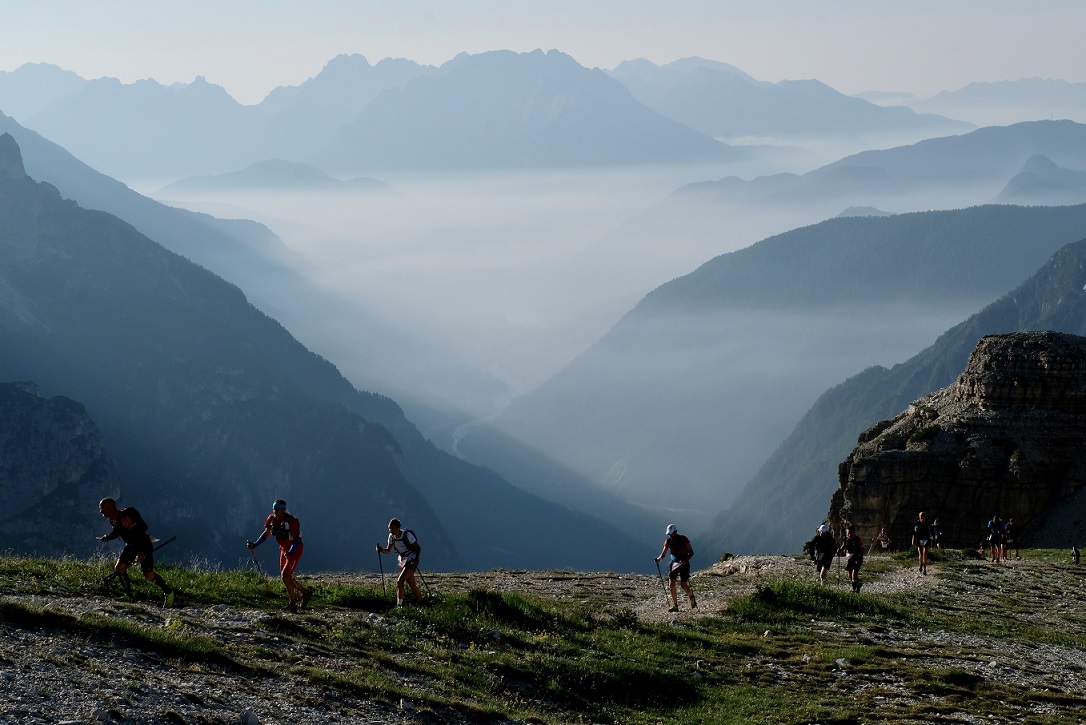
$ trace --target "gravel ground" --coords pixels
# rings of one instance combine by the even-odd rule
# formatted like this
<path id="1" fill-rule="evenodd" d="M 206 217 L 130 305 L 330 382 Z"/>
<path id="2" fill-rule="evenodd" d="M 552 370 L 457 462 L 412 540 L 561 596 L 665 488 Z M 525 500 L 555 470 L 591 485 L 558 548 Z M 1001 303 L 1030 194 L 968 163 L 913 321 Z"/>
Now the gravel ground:
<path id="1" fill-rule="evenodd" d="M 30 629 L 0 618 L 0 723 L 326 723 L 400 723 L 433 722 L 433 715 L 414 712 L 409 701 L 396 706 L 349 697 L 294 677 L 246 679 L 223 665 L 175 662 L 136 649 L 112 649 L 63 635 Z M 662 580 L 654 575 L 598 573 L 497 571 L 471 574 L 425 574 L 425 585 L 439 592 L 479 588 L 539 594 L 609 607 L 628 608 L 644 621 L 675 622 L 717 614 L 736 596 L 751 592 L 760 580 L 779 577 L 816 578 L 809 563 L 795 556 L 744 556 L 695 572 L 691 580 L 700 607 L 669 614 Z M 905 632 L 829 622 L 811 622 L 815 629 L 863 643 L 889 645 L 943 668 L 952 667 L 1040 690 L 1074 692 L 1082 690 L 1086 653 L 1066 646 L 1009 644 L 1002 640 L 935 631 Z M 1086 586 L 1078 570 L 1054 584 L 1042 566 L 1017 561 L 1003 565 L 975 562 L 977 584 L 942 581 L 936 564 L 925 577 L 913 567 L 870 576 L 864 587 L 864 595 L 925 588 L 942 601 L 969 601 L 967 616 L 985 616 L 987 600 L 1012 587 L 1045 624 L 1080 634 L 1086 631 Z M 318 657 L 334 667 L 327 652 L 294 651 L 303 645 L 280 641 L 267 625 L 270 613 L 226 607 L 162 609 L 150 603 L 123 603 L 92 593 L 22 596 L 0 591 L 0 600 L 29 600 L 61 612 L 135 618 L 162 627 L 183 626 L 223 641 L 242 636 L 281 650 L 284 661 Z M 312 582 L 348 581 L 380 586 L 380 576 L 324 573 L 307 579 Z M 882 683 L 843 677 L 832 686 L 843 690 L 876 685 L 894 691 L 894 674 L 887 673 Z M 751 660 L 746 666 L 785 683 L 793 675 L 773 663 Z M 315 613 L 325 617 L 358 617 L 357 613 L 319 608 Z M 826 586 L 849 590 L 847 579 L 835 571 Z M 1010 628 L 1016 619 L 997 610 L 989 615 L 1005 617 Z M 839 660 L 837 675 L 847 674 L 849 663 Z M 961 713 L 960 722 L 981 722 Z M 443 722 L 459 721 L 451 712 Z M 379 626 L 383 617 L 368 615 Z M 910 696 L 902 683 L 900 697 Z"/>

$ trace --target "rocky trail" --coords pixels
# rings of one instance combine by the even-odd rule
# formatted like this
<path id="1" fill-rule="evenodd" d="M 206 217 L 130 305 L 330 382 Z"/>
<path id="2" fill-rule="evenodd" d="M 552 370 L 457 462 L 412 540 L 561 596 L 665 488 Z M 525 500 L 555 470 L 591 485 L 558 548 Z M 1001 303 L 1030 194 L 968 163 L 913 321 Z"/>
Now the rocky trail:
<path id="1" fill-rule="evenodd" d="M 290 636 L 290 617 L 341 620 L 364 617 L 374 627 L 396 627 L 395 620 L 384 615 L 321 605 L 320 586 L 344 582 L 381 588 L 379 575 L 326 573 L 305 578 L 318 589 L 311 611 L 297 615 L 225 606 L 198 607 L 187 605 L 182 592 L 174 609 L 162 609 L 155 600 L 122 601 L 103 595 L 95 582 L 82 590 L 20 595 L 10 581 L 0 586 L 0 688 L 3 692 L 1 723 L 306 723 L 352 722 L 369 723 L 464 722 L 457 713 L 419 713 L 408 697 L 399 703 L 369 701 L 296 677 L 252 677 L 228 662 L 184 663 L 132 647 L 112 647 L 71 636 L 63 630 L 24 626 L 9 614 L 8 603 L 31 604 L 57 614 L 125 618 L 159 627 L 209 636 L 222 643 L 243 639 L 274 651 L 287 668 L 300 662 L 320 660 L 323 667 L 337 668 L 336 651 Z M 643 622 L 672 622 L 679 626 L 691 618 L 714 617 L 738 596 L 752 592 L 759 582 L 783 578 L 814 579 L 811 564 L 796 556 L 742 556 L 695 572 L 692 581 L 700 607 L 669 614 L 664 596 L 664 582 L 654 574 L 501 571 L 423 575 L 424 589 L 434 594 L 475 589 L 516 592 L 582 603 L 608 611 L 628 610 Z M 941 607 L 955 601 L 964 615 L 1001 617 L 1013 628 L 1017 615 L 994 603 L 992 597 L 1013 587 L 1031 616 L 1078 635 L 1086 632 L 1083 603 L 1086 586 L 1081 570 L 1071 570 L 1057 585 L 1048 579 L 1047 569 L 1026 561 L 1005 563 L 969 562 L 977 583 L 944 582 L 936 565 L 926 577 L 914 567 L 889 566 L 867 577 L 864 596 L 914 590 L 931 594 Z M 1073 647 L 1010 645 L 992 637 L 971 637 L 937 631 L 906 632 L 825 621 L 811 621 L 812 630 L 873 645 L 892 645 L 934 662 L 1013 681 L 1040 691 L 1070 692 L 1082 689 L 1086 653 Z M 752 658 L 746 665 L 748 671 L 778 680 L 794 676 L 773 663 Z M 849 585 L 843 571 L 835 571 L 826 586 L 847 591 Z M 849 665 L 839 662 L 842 677 Z"/>

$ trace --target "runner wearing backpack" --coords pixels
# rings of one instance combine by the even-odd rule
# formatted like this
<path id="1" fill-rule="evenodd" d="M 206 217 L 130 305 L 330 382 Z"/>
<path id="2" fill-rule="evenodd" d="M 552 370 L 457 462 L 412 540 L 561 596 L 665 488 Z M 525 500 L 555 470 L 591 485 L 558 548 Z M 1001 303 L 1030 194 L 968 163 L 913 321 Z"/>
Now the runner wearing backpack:
<path id="1" fill-rule="evenodd" d="M 694 553 L 690 540 L 683 535 L 679 534 L 675 524 L 668 524 L 666 531 L 666 537 L 661 553 L 654 561 L 658 564 L 670 552 L 672 560 L 669 569 L 670 592 L 672 605 L 669 611 L 678 612 L 676 584 L 677 579 L 688 598 L 691 609 L 697 608 L 697 603 L 688 582 L 690 574 L 690 560 Z"/>
<path id="2" fill-rule="evenodd" d="M 398 556 L 398 565 L 401 571 L 397 579 L 397 607 L 402 606 L 404 597 L 404 582 L 409 585 L 417 603 L 422 603 L 422 598 L 415 580 L 415 573 L 418 567 L 421 548 L 413 531 L 401 528 L 401 522 L 394 517 L 388 524 L 389 535 L 387 547 L 375 546 L 378 553 L 387 554 L 395 550 Z"/>
<path id="3" fill-rule="evenodd" d="M 246 546 L 251 552 L 270 537 L 275 539 L 280 548 L 279 562 L 281 577 L 288 595 L 286 610 L 294 613 L 307 609 L 313 591 L 298 582 L 294 575 L 305 547 L 300 534 L 300 524 L 297 518 L 288 512 L 285 500 L 280 498 L 274 501 L 271 514 L 266 517 L 263 531 L 256 541 L 246 541 Z"/>

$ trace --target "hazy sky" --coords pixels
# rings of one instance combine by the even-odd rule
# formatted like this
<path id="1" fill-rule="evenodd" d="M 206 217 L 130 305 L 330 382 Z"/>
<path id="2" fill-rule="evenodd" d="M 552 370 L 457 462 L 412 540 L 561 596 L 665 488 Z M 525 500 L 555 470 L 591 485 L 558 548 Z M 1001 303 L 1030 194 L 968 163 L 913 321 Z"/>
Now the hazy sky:
<path id="1" fill-rule="evenodd" d="M 1047 77 L 1086 82 L 1086 56 L 1081 49 L 1086 3 L 1081 0 L 913 0 L 893 3 L 864 0 L 670 0 L 315 0 L 303 3 L 295 0 L 106 0 L 39 0 L 4 4 L 0 70 L 10 71 L 28 62 L 49 62 L 90 78 L 109 76 L 128 82 L 149 77 L 164 83 L 191 82 L 198 74 L 223 87 L 242 103 L 257 103 L 275 86 L 295 85 L 318 73 L 327 61 L 341 53 L 361 53 L 372 63 L 387 57 L 402 57 L 437 66 L 463 51 L 559 49 L 584 65 L 611 68 L 624 60 L 643 57 L 660 64 L 694 55 L 729 63 L 762 80 L 816 78 L 847 94 L 873 90 L 926 94 L 959 88 L 972 81 Z"/>

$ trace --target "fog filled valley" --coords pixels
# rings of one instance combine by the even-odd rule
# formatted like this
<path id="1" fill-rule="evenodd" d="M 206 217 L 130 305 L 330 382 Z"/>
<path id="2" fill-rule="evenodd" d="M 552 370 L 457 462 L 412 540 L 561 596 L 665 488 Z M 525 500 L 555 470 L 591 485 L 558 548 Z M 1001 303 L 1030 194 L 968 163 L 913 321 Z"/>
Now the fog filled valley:
<path id="1" fill-rule="evenodd" d="M 816 81 L 765 83 L 724 64 L 693 58 L 665 67 L 636 62 L 604 72 L 557 52 L 463 54 L 440 68 L 341 56 L 302 86 L 282 87 L 262 104 L 244 107 L 205 81 L 168 86 L 83 80 L 56 67 L 28 66 L 0 77 L 0 132 L 11 136 L 5 166 L 10 239 L 74 245 L 48 263 L 11 241 L 0 286 L 0 383 L 27 382 L 85 405 L 118 469 L 91 489 L 64 493 L 84 503 L 103 491 L 176 502 L 206 491 L 230 523 L 184 506 L 159 518 L 206 534 L 189 552 L 236 564 L 237 546 L 267 503 L 282 494 L 315 523 L 312 550 L 346 548 L 358 521 L 377 536 L 389 516 L 407 512 L 434 542 L 432 565 L 442 569 L 506 567 L 645 568 L 669 522 L 707 543 L 706 564 L 725 552 L 796 553 L 806 537 L 788 525 L 755 538 L 729 538 L 720 518 L 760 500 L 766 466 L 824 393 L 875 367 L 891 370 L 936 344 L 940 336 L 1022 285 L 1065 246 L 1086 238 L 1086 112 L 1076 119 L 1078 88 L 1054 89 L 1069 120 L 1047 120 L 1053 99 L 1025 80 L 995 101 L 963 93 L 906 107 L 847 97 Z M 821 462 L 805 485 L 813 496 L 783 518 L 822 521 L 837 485 L 837 464 Z M 365 552 L 311 557 L 328 568 L 373 569 L 372 551 Z M 690 103 L 694 78 L 731 97 L 719 109 Z M 73 211 L 23 179 L 25 174 L 94 213 L 65 226 Z M 590 555 L 562 549 L 584 529 L 610 542 Z M 78 266 L 81 224 L 107 243 Z M 834 432 L 836 447 L 878 422 L 862 417 Z M 471 533 L 496 521 L 502 532 L 477 549 Z M 365 511 L 314 513 L 333 500 Z M 1020 117 L 1007 118 L 1006 97 L 1021 98 Z M 1062 318 L 1067 332 L 1080 332 L 1078 314 Z M 111 357 L 113 346 L 134 358 L 129 367 Z"/>
<path id="2" fill-rule="evenodd" d="M 472 447 L 459 444 L 479 428 L 491 426 L 611 492 L 645 507 L 656 506 L 650 484 L 661 494 L 678 481 L 691 493 L 686 505 L 666 504 L 673 514 L 699 526 L 726 504 L 823 390 L 871 365 L 894 365 L 930 343 L 937 335 L 990 300 L 968 289 L 952 301 L 875 300 L 857 310 L 846 302 L 816 310 L 798 308 L 680 311 L 650 325 L 670 338 L 665 346 L 605 353 L 598 368 L 662 398 L 645 407 L 642 401 L 607 400 L 607 410 L 554 409 L 524 432 L 502 414 L 581 358 L 649 292 L 719 255 L 746 247 L 765 237 L 833 216 L 837 199 L 816 209 L 689 210 L 680 223 L 641 226 L 685 179 L 699 180 L 709 169 L 639 169 L 454 174 L 389 180 L 390 190 L 355 192 L 218 192 L 215 199 L 182 198 L 167 191 L 157 195 L 166 203 L 222 216 L 254 219 L 268 226 L 289 247 L 307 277 L 361 316 L 330 314 L 284 289 L 269 290 L 265 308 L 307 346 L 330 360 L 359 388 L 388 395 L 404 406 L 409 418 L 440 446 L 470 459 Z M 619 422 L 655 431 L 661 440 L 636 490 L 622 491 L 593 460 L 601 443 L 621 437 Z M 710 411 L 674 394 L 666 381 L 677 377 L 714 400 Z M 695 451 L 716 450 L 732 463 L 714 471 Z M 596 422 L 593 432 L 568 427 L 569 416 Z M 982 190 L 961 206 L 986 200 Z M 683 225 L 714 232 L 691 235 Z M 660 410 L 673 408 L 681 423 Z"/>

